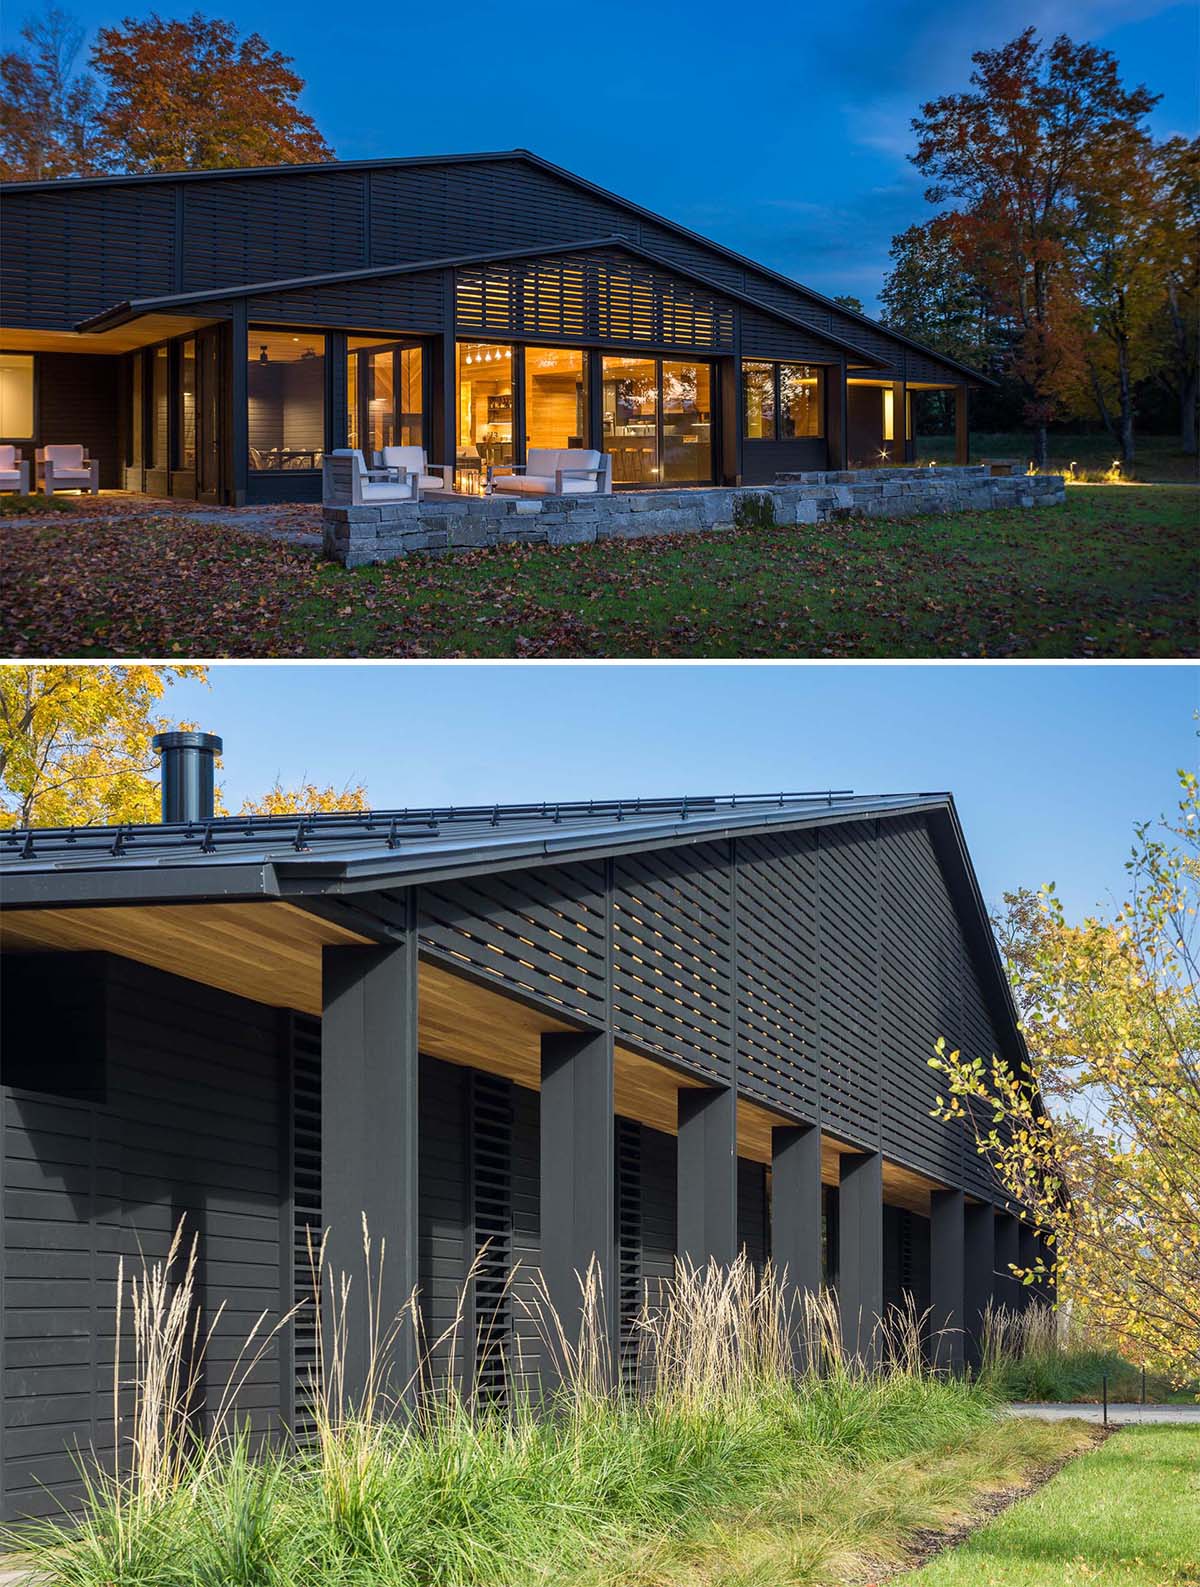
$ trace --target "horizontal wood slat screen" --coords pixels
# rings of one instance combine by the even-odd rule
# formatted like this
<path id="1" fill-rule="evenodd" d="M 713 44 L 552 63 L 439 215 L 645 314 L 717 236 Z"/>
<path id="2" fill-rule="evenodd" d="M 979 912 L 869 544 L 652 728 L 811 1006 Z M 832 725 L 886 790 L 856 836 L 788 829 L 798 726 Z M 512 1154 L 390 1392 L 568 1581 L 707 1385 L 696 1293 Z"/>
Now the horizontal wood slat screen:
<path id="1" fill-rule="evenodd" d="M 821 1122 L 859 1144 L 873 1145 L 879 1141 L 879 931 L 878 864 L 873 823 L 856 822 L 821 830 L 817 854 L 821 928 L 818 959 L 820 976 Z"/>
<path id="2" fill-rule="evenodd" d="M 713 351 L 731 351 L 734 343 L 734 306 L 645 265 L 611 254 L 498 262 L 457 271 L 455 287 L 455 319 L 458 330 L 474 334 L 529 335 L 565 340 L 703 348 Z"/>
<path id="3" fill-rule="evenodd" d="M 584 864 L 496 874 L 419 890 L 419 928 L 422 947 L 435 950 L 543 1002 L 593 1018 L 602 1017 L 605 997 L 605 917 L 603 869 L 599 866 Z"/>
<path id="4" fill-rule="evenodd" d="M 710 843 L 686 850 L 686 855 L 650 853 L 620 857 L 614 864 L 613 929 L 613 1021 L 616 1034 L 636 1041 L 644 1048 L 714 1079 L 731 1080 L 731 920 L 732 888 L 727 847 Z"/>

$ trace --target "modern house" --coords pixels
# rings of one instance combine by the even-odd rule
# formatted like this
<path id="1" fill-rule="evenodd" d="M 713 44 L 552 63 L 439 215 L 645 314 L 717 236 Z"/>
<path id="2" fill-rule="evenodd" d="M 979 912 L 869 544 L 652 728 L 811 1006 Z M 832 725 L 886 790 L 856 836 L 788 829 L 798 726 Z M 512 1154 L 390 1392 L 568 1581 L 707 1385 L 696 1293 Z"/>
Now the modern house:
<path id="1" fill-rule="evenodd" d="M 617 488 L 771 482 L 778 471 L 913 460 L 913 394 L 934 388 L 955 393 L 958 462 L 967 462 L 967 391 L 985 378 L 770 270 L 523 150 L 501 153 L 9 184 L 0 191 L 4 244 L 0 339 L 0 440 L 31 450 L 49 444 L 83 444 L 100 465 L 101 486 L 230 504 L 318 500 L 322 456 L 332 448 L 424 444 L 431 462 L 456 465 L 462 484 L 493 463 L 522 463 L 528 448 L 594 447 L 611 455 Z"/>
<path id="2" fill-rule="evenodd" d="M 837 1286 L 848 1344 L 869 1352 L 871 1321 L 907 1293 L 943 1334 L 931 1344 L 948 1367 L 970 1358 L 987 1301 L 1021 1302 L 1010 1268 L 1035 1248 L 964 1132 L 930 1118 L 937 1081 L 927 1062 L 937 1037 L 1022 1064 L 1022 1042 L 952 798 L 947 794 L 685 798 L 211 820 L 211 736 L 180 733 L 164 744 L 165 818 L 159 826 L 9 831 L 0 836 L 3 942 L 2 1495 L 5 1516 L 44 1511 L 72 1495 L 74 1448 L 112 1449 L 113 1303 L 117 1257 L 161 1256 L 181 1215 L 200 1237 L 199 1292 L 207 1320 L 225 1302 L 210 1358 L 214 1397 L 244 1332 L 263 1310 L 276 1317 L 308 1288 L 307 1235 L 330 1227 L 333 1266 L 361 1274 L 360 1216 L 386 1245 L 385 1308 L 418 1287 L 430 1339 L 446 1328 L 473 1257 L 484 1252 L 465 1321 L 467 1366 L 500 1386 L 505 1358 L 544 1365 L 521 1298 L 539 1268 L 565 1318 L 578 1314 L 576 1274 L 600 1262 L 616 1344 L 625 1349 L 645 1285 L 671 1274 L 675 1258 L 773 1260 L 796 1287 Z M 313 1349 L 312 1314 L 285 1329 L 255 1372 L 244 1402 L 263 1428 L 299 1419 Z M 365 1338 L 354 1334 L 350 1378 L 362 1370 Z"/>

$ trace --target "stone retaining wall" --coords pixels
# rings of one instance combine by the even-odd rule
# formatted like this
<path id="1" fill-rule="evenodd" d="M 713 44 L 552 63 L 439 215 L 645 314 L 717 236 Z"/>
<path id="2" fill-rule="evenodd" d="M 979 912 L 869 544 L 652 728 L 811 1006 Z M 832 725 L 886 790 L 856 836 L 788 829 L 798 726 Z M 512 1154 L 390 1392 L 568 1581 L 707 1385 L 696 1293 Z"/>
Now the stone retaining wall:
<path id="1" fill-rule="evenodd" d="M 428 498 L 421 502 L 323 508 L 324 554 L 350 567 L 386 561 L 414 552 L 438 554 L 515 542 L 564 544 L 714 530 L 807 524 L 854 516 L 900 517 L 1002 507 L 1029 507 L 1062 503 L 1066 490 L 1062 476 L 992 477 L 986 466 L 901 468 L 780 474 L 773 485 L 620 492 L 612 495 L 522 500 L 504 496 Z"/>

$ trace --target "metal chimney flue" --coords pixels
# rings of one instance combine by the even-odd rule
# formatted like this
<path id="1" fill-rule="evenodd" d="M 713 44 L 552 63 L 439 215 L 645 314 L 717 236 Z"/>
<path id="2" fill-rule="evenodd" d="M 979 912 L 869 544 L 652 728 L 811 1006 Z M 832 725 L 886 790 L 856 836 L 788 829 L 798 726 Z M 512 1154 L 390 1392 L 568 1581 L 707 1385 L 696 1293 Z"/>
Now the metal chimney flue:
<path id="1" fill-rule="evenodd" d="M 161 794 L 162 822 L 171 824 L 212 819 L 214 813 L 214 777 L 215 759 L 223 750 L 222 738 L 212 734 L 193 731 L 173 731 L 155 735 L 151 747 L 161 755 Z"/>

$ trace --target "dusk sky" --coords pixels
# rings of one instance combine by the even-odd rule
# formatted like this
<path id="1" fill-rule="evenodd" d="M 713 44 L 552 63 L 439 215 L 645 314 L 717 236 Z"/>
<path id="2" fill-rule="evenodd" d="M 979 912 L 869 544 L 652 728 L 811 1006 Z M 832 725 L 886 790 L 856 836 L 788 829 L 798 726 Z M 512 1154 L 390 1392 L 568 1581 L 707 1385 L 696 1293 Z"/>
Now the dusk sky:
<path id="1" fill-rule="evenodd" d="M 909 124 L 922 99 L 966 86 L 972 50 L 1000 45 L 1027 24 L 1104 45 L 1118 56 L 1127 85 L 1143 82 L 1164 96 L 1153 121 L 1159 135 L 1197 130 L 1197 6 L 1163 0 L 1033 0 L 1018 11 L 1003 0 L 877 4 L 856 0 L 825 6 L 767 4 L 742 9 L 706 0 L 617 1 L 585 11 L 537 0 L 511 8 L 469 0 L 456 5 L 329 7 L 324 0 L 253 0 L 236 8 L 236 21 L 294 58 L 309 87 L 303 103 L 342 159 L 526 148 L 827 293 L 854 292 L 873 313 L 892 235 L 927 214 L 920 178 L 905 158 L 913 144 Z M 119 20 L 126 8 L 109 0 L 60 0 L 89 30 Z M 13 0 L 5 9 L 4 38 L 9 45 L 32 3 Z M 184 14 L 192 7 L 161 0 L 161 14 Z"/>
<path id="2" fill-rule="evenodd" d="M 188 681 L 169 690 L 163 711 L 224 735 L 224 799 L 230 809 L 268 789 L 278 775 L 286 786 L 365 784 L 372 805 L 383 807 L 849 788 L 861 793 L 952 790 L 986 897 L 993 904 L 1006 889 L 1055 881 L 1068 909 L 1085 913 L 1122 891 L 1134 822 L 1176 813 L 1176 769 L 1195 762 L 1196 673 L 1187 666 L 864 665 L 478 664 L 213 665 L 210 688 Z"/>

